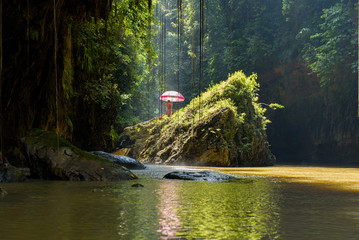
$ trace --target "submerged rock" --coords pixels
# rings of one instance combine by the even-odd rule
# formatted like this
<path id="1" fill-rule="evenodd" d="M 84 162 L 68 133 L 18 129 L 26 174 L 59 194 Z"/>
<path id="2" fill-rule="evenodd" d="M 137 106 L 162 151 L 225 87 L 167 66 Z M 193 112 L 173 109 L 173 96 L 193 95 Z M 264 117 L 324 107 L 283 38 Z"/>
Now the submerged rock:
<path id="1" fill-rule="evenodd" d="M 204 181 L 217 182 L 228 181 L 232 181 L 237 180 L 237 178 L 233 176 L 216 172 L 210 171 L 174 171 L 169 173 L 164 176 L 165 179 L 174 179 L 183 180 Z"/>
<path id="2" fill-rule="evenodd" d="M 109 160 L 110 161 L 125 167 L 129 169 L 144 169 L 147 167 L 137 160 L 136 159 L 125 156 L 117 155 L 101 151 L 93 151 L 89 153 L 91 153 L 105 158 Z"/>
<path id="3" fill-rule="evenodd" d="M 4 196 L 8 194 L 4 189 L 0 187 L 0 196 Z"/>
<path id="4" fill-rule="evenodd" d="M 29 166 L 31 172 L 31 176 L 36 178 L 54 180 L 94 181 L 107 181 L 128 180 L 137 178 L 134 174 L 127 169 L 106 159 L 81 150 L 59 136 L 55 133 L 38 129 L 33 129 L 28 132 L 27 136 L 22 139 L 28 156 Z"/>
<path id="5" fill-rule="evenodd" d="M 214 86 L 197 98 L 193 99 L 185 108 L 179 110 L 169 118 L 165 117 L 161 120 L 156 119 L 125 128 L 123 137 L 128 144 L 132 143 L 130 155 L 142 162 L 195 165 L 230 166 L 259 166 L 274 165 L 275 157 L 270 151 L 266 133 L 266 125 L 269 121 L 264 115 L 265 109 L 257 101 L 257 94 L 258 86 L 255 74 L 247 78 L 241 71 L 230 76 L 228 80 Z"/>
<path id="6" fill-rule="evenodd" d="M 137 183 L 132 185 L 131 186 L 131 187 L 135 187 L 139 188 L 144 187 L 144 185 Z"/>
<path id="7" fill-rule="evenodd" d="M 13 166 L 6 161 L 4 164 L 0 164 L 0 182 L 5 183 L 19 182 L 23 182 L 27 180 L 27 174 L 26 174 L 20 169 L 17 168 Z"/>

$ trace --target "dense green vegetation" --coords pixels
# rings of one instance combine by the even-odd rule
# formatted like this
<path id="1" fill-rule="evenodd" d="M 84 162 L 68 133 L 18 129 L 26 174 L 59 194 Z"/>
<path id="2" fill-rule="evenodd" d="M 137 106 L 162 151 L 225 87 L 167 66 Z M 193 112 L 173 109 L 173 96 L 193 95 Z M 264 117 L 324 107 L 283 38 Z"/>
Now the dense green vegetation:
<path id="1" fill-rule="evenodd" d="M 158 37 L 156 41 L 159 55 L 156 69 L 152 84 L 157 85 L 157 89 L 172 89 L 180 91 L 189 101 L 210 86 L 221 81 L 236 70 L 242 70 L 248 75 L 254 72 L 258 74 L 258 80 L 262 86 L 262 100 L 268 102 L 278 102 L 286 106 L 287 110 L 282 113 L 269 114 L 277 121 L 269 131 L 275 145 L 284 145 L 288 152 L 306 152 L 306 155 L 316 154 L 318 146 L 323 147 L 322 152 L 335 148 L 343 141 L 347 144 L 356 144 L 358 125 L 357 75 L 358 71 L 358 5 L 356 1 L 347 1 L 333 0 L 296 2 L 292 1 L 227 1 L 215 0 L 202 4 L 198 1 L 163 1 L 158 2 L 155 16 L 161 24 L 157 26 Z M 354 158 L 356 154 L 352 152 L 349 158 Z M 157 104 L 154 110 L 162 108 Z M 204 21 L 200 16 L 204 11 Z M 351 152 L 349 149 L 341 152 Z"/>
<path id="2" fill-rule="evenodd" d="M 113 1 L 112 10 L 107 20 L 102 19 L 97 21 L 93 18 L 89 21 L 74 25 L 75 40 L 75 67 L 74 78 L 78 80 L 73 96 L 82 108 L 90 113 L 91 119 L 86 115 L 78 121 L 79 126 L 88 121 L 87 129 L 83 129 L 80 135 L 90 139 L 98 132 L 104 133 L 110 137 L 112 142 L 116 141 L 120 127 L 140 121 L 141 112 L 145 112 L 146 94 L 142 93 L 144 86 L 144 80 L 149 77 L 146 67 L 146 59 L 156 57 L 155 52 L 151 50 L 148 36 L 148 25 L 152 20 L 151 13 L 148 9 L 148 1 L 139 1 L 138 3 L 129 0 L 125 1 Z M 88 128 L 93 130 L 89 133 Z M 102 120 L 107 117 L 107 121 Z M 93 142 L 98 140 L 93 138 Z"/>
<path id="3" fill-rule="evenodd" d="M 344 98 L 340 104 L 347 105 L 349 101 L 355 108 L 355 92 L 351 92 L 356 83 L 357 66 L 357 1 L 326 0 L 322 1 L 303 1 L 297 4 L 290 0 L 278 1 L 227 1 L 215 0 L 203 4 L 204 20 L 204 30 L 203 49 L 201 53 L 200 2 L 191 0 L 177 1 L 153 1 L 151 11 L 148 11 L 148 1 L 138 1 L 138 6 L 130 1 L 115 1 L 112 15 L 106 24 L 99 24 L 108 28 L 102 39 L 96 40 L 104 50 L 120 45 L 117 52 L 117 59 L 106 57 L 106 62 L 99 59 L 88 62 L 90 66 L 95 62 L 107 65 L 111 63 L 120 69 L 110 71 L 123 73 L 111 76 L 121 82 L 118 89 L 121 105 L 119 109 L 126 112 L 127 118 L 123 120 L 123 114 L 118 115 L 121 119 L 117 124 L 126 124 L 155 117 L 161 108 L 157 96 L 163 91 L 169 89 L 178 90 L 187 98 L 188 102 L 206 88 L 227 78 L 228 74 L 241 69 L 247 74 L 258 73 L 260 82 L 266 83 L 266 74 L 272 74 L 274 68 L 282 68 L 290 64 L 304 64 L 309 68 L 308 73 L 314 72 L 329 91 L 339 85 L 343 92 L 339 95 Z M 87 88 L 94 92 L 88 92 L 95 102 L 101 100 L 102 105 L 107 104 L 110 94 L 111 84 L 100 92 L 96 86 Z M 109 40 L 108 36 L 122 36 L 122 39 Z M 356 113 L 354 108 L 344 114 L 352 116 Z M 203 69 L 200 69 L 200 59 L 203 54 Z M 93 31 L 98 31 L 98 27 L 92 27 Z M 87 84 L 99 84 L 98 81 Z M 317 81 L 313 74 L 312 81 Z"/>
<path id="4" fill-rule="evenodd" d="M 208 87 L 211 83 L 217 83 L 226 78 L 228 74 L 241 69 L 248 74 L 255 72 L 261 75 L 279 66 L 296 61 L 304 61 L 309 68 L 320 77 L 323 83 L 336 79 L 354 79 L 357 71 L 357 1 L 326 0 L 322 1 L 302 1 L 298 4 L 291 1 L 225 1 L 215 0 L 204 5 L 205 18 L 204 55 L 204 86 Z M 191 96 L 191 92 L 197 92 L 199 77 L 197 63 L 195 71 L 196 77 L 195 86 L 191 85 L 193 71 L 192 66 L 192 56 L 198 64 L 200 52 L 199 6 L 197 1 L 182 1 L 182 10 L 179 30 L 175 12 L 180 10 L 173 0 L 163 5 L 159 12 L 167 17 L 161 24 L 166 24 L 167 38 L 159 41 L 165 41 L 166 55 L 164 59 L 172 64 L 166 64 L 167 69 L 163 73 L 167 87 L 177 87 L 177 72 L 180 68 L 180 90 L 187 96 Z M 177 61 L 178 47 L 180 47 L 179 66 Z M 177 42 L 179 37 L 181 42 Z"/>

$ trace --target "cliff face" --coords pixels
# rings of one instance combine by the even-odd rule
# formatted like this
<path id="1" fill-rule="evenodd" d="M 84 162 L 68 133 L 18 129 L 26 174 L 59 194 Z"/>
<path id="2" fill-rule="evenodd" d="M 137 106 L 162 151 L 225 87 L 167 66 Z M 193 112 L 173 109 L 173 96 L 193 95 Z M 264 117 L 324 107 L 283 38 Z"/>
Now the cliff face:
<path id="1" fill-rule="evenodd" d="M 295 62 L 291 64 L 284 65 L 267 73 L 260 75 L 259 80 L 262 89 L 261 93 L 262 101 L 277 102 L 285 106 L 285 109 L 281 111 L 269 112 L 268 116 L 272 121 L 268 128 L 268 137 L 273 153 L 277 156 L 278 162 L 305 163 L 324 163 L 347 164 L 359 163 L 359 122 L 357 116 L 357 89 L 356 82 L 349 79 L 342 83 L 331 83 L 325 86 L 320 87 L 320 81 L 301 63 Z"/>
<path id="2" fill-rule="evenodd" d="M 72 23 L 83 21 L 92 17 L 107 18 L 112 2 L 111 0 L 99 1 L 92 0 L 88 1 L 72 1 L 68 0 L 46 1 L 32 1 L 17 0 L 3 2 L 2 17 L 3 21 L 2 28 L 2 58 L 1 99 L 1 116 L 0 127 L 2 142 L 2 149 L 10 161 L 13 148 L 19 145 L 20 139 L 28 129 L 36 127 L 47 130 L 55 130 L 64 138 L 69 139 L 73 138 L 73 123 L 77 116 L 85 113 L 78 112 L 71 99 L 69 93 L 73 85 L 78 79 L 73 79 L 72 68 L 72 36 L 71 27 Z"/>

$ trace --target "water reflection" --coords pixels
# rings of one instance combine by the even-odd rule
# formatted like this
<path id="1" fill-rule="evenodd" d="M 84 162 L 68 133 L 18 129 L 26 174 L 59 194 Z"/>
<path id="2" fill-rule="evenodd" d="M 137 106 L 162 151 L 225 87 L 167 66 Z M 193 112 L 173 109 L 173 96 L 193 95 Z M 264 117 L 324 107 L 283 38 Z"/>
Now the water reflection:
<path id="1" fill-rule="evenodd" d="M 176 181 L 165 181 L 159 186 L 159 190 L 157 192 L 159 199 L 158 209 L 159 219 L 159 229 L 156 231 L 161 235 L 161 239 L 169 239 L 176 238 L 180 230 L 180 221 L 178 217 L 179 213 L 179 205 L 178 201 L 179 197 L 179 186 L 180 182 Z"/>
<path id="2" fill-rule="evenodd" d="M 272 195 L 271 186 L 267 181 L 254 181 L 256 182 L 243 184 L 233 183 L 201 183 L 199 187 L 191 188 L 183 186 L 183 200 L 191 204 L 183 204 L 180 212 L 185 220 L 185 225 L 189 226 L 188 236 L 195 238 L 232 239 L 261 239 L 267 236 L 276 236 L 278 224 L 277 205 L 276 196 Z"/>
<path id="3" fill-rule="evenodd" d="M 110 183 L 87 183 L 47 182 L 6 185 L 9 195 L 0 199 L 0 216 L 6 216 L 0 235 L 0 239 L 50 239 L 54 236 L 58 239 L 119 239 L 123 240 L 131 239 L 250 239 L 277 238 L 279 219 L 278 214 L 278 195 L 273 184 L 266 180 L 260 180 L 249 183 L 216 183 L 163 180 L 142 180 L 143 188 L 131 188 L 132 182 Z"/>
<path id="4" fill-rule="evenodd" d="M 157 192 L 159 197 L 158 210 L 159 208 L 159 229 L 157 230 L 161 235 L 161 239 L 171 239 L 175 238 L 194 239 L 261 239 L 265 238 L 274 239 L 278 237 L 279 218 L 278 211 L 278 202 L 279 196 L 272 191 L 273 184 L 267 181 L 258 180 L 251 183 L 218 183 L 196 182 L 162 181 Z"/>
<path id="5" fill-rule="evenodd" d="M 273 182 L 263 177 L 252 182 L 213 183 L 149 179 L 138 180 L 145 188 L 131 188 L 133 182 L 105 183 L 43 182 L 0 185 L 8 191 L 8 195 L 0 198 L 0 216 L 2 216 L 2 224 L 0 235 L 0 240 L 19 239 L 35 240 L 50 239 L 122 240 L 143 239 L 325 239 L 356 239 L 359 235 L 359 194 L 331 191 L 304 184 Z"/>

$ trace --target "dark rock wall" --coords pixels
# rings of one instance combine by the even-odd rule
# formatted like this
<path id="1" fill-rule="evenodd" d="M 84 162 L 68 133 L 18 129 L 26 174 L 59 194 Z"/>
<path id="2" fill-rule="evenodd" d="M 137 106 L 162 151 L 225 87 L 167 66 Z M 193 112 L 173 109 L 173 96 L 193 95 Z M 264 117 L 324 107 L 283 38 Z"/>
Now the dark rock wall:
<path id="1" fill-rule="evenodd" d="M 34 127 L 49 130 L 55 130 L 62 136 L 68 139 L 72 139 L 73 127 L 72 122 L 78 114 L 71 101 L 68 97 L 69 84 L 72 84 L 71 79 L 67 74 L 71 64 L 72 53 L 71 34 L 71 23 L 84 21 L 91 17 L 100 18 L 106 18 L 110 10 L 112 0 L 98 1 L 94 0 L 86 1 L 72 1 L 68 0 L 46 1 L 41 0 L 33 1 L 15 0 L 13 1 L 3 1 L 2 18 L 2 59 L 3 63 L 1 83 L 1 112 L 2 118 L 0 122 L 2 143 L 2 148 L 5 153 L 15 146 L 19 145 L 19 140 L 27 130 Z M 56 25 L 56 40 L 55 35 L 54 12 Z M 57 43 L 55 48 L 55 39 Z"/>
<path id="2" fill-rule="evenodd" d="M 342 83 L 335 83 L 322 87 L 318 78 L 307 69 L 303 63 L 297 62 L 293 62 L 290 64 L 284 65 L 264 74 L 259 74 L 259 81 L 261 85 L 261 101 L 268 102 L 277 102 L 284 105 L 286 109 L 275 111 L 268 111 L 268 117 L 272 122 L 268 128 L 268 139 L 271 145 L 271 149 L 276 156 L 279 163 L 293 163 L 316 164 L 322 163 L 339 164 L 350 164 L 359 163 L 359 133 L 357 113 L 357 89 L 356 82 L 347 79 Z M 348 98 L 348 93 L 353 96 Z"/>

